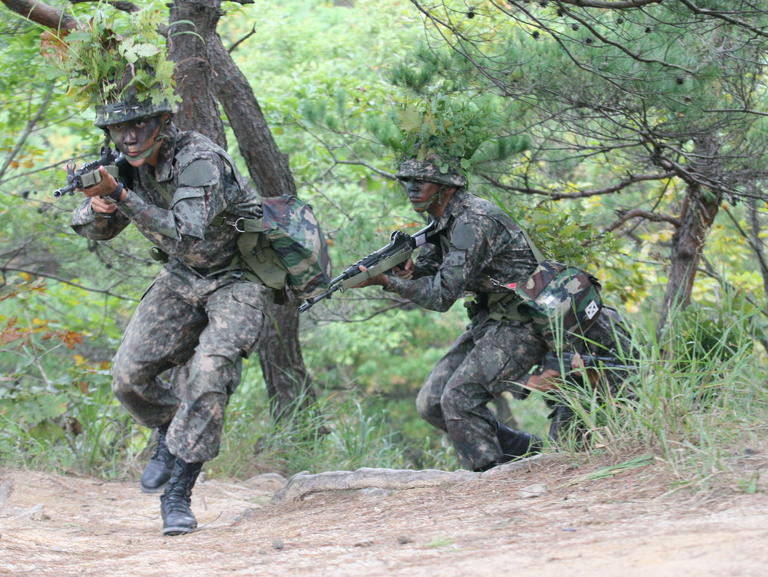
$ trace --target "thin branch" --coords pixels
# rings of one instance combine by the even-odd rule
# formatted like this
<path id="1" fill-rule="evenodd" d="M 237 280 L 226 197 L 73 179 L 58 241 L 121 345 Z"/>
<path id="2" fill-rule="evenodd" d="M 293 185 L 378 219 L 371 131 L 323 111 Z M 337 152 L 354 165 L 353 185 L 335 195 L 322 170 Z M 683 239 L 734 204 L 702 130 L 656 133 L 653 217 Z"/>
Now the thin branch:
<path id="1" fill-rule="evenodd" d="M 106 3 L 118 10 L 131 13 L 140 11 L 140 8 L 135 4 L 131 2 L 124 1 L 118 0 L 111 0 Z M 98 2 L 102 2 L 102 0 L 68 0 L 72 4 L 81 4 Z"/>
<path id="2" fill-rule="evenodd" d="M 8 8 L 19 15 L 45 27 L 54 30 L 73 30 L 77 28 L 77 21 L 71 16 L 64 11 L 59 9 L 42 3 L 37 0 L 0 0 Z"/>
<path id="3" fill-rule="evenodd" d="M 640 209 L 632 209 L 622 214 L 619 219 L 607 228 L 604 232 L 611 232 L 621 226 L 628 221 L 635 218 L 639 218 L 655 222 L 666 222 L 671 224 L 677 228 L 682 224 L 679 219 L 670 215 L 664 215 Z"/>
<path id="4" fill-rule="evenodd" d="M 251 31 L 239 39 L 230 46 L 226 51 L 231 54 L 236 50 L 239 45 L 243 43 L 252 36 L 256 34 L 256 27 L 254 23 Z"/>
<path id="5" fill-rule="evenodd" d="M 661 4 L 662 0 L 635 0 L 613 1 L 589 0 L 560 0 L 559 4 L 566 4 L 582 8 L 611 9 L 627 9 L 638 8 L 654 4 Z"/>
<path id="6" fill-rule="evenodd" d="M 540 189 L 536 189 L 528 187 L 520 187 L 504 184 L 489 175 L 485 174 L 481 175 L 487 181 L 500 189 L 512 192 L 520 192 L 528 194 L 534 194 L 548 197 L 553 200 L 576 199 L 610 194 L 624 189 L 634 184 L 645 181 L 653 181 L 664 180 L 676 176 L 676 172 L 671 171 L 663 173 L 638 175 L 630 175 L 625 179 L 614 185 L 601 189 L 587 190 L 576 193 L 557 193 Z"/>
<path id="7" fill-rule="evenodd" d="M 35 270 L 30 270 L 19 268 L 4 266 L 0 267 L 0 273 L 4 274 L 8 272 L 14 272 L 23 273 L 35 276 L 46 278 L 93 293 L 102 294 L 123 300 L 134 302 L 138 302 L 138 299 L 128 297 L 114 293 L 108 290 L 84 286 L 58 276 Z"/>
<path id="8" fill-rule="evenodd" d="M 33 118 L 28 121 L 23 131 L 18 138 L 14 147 L 6 157 L 0 170 L 0 181 L 2 181 L 4 175 L 9 166 L 25 144 L 27 139 L 32 132 L 39 121 L 46 111 L 52 99 L 55 83 L 50 83 L 44 97 L 42 102 Z"/>

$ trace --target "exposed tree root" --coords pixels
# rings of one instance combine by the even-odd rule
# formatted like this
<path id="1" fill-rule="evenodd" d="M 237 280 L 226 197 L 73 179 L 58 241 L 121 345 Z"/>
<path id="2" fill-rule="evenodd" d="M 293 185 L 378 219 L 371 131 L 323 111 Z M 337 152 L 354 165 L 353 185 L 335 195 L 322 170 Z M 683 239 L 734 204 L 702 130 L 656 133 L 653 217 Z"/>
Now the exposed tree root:
<path id="1" fill-rule="evenodd" d="M 481 473 L 463 470 L 447 471 L 430 469 L 426 470 L 414 470 L 363 468 L 353 471 L 333 471 L 311 474 L 304 472 L 294 475 L 288 482 L 286 486 L 274 495 L 273 502 L 292 501 L 300 500 L 313 493 L 332 491 L 355 490 L 373 488 L 399 490 L 435 486 L 445 484 L 457 483 L 499 476 L 527 466 L 536 460 L 541 459 L 545 455 L 538 455 L 523 460 L 505 464 Z"/>

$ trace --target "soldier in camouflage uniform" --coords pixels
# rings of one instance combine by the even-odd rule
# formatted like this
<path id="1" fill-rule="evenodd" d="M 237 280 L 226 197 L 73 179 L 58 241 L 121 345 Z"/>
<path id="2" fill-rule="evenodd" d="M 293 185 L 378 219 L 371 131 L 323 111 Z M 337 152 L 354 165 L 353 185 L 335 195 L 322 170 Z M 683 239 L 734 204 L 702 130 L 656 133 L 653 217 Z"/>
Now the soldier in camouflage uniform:
<path id="1" fill-rule="evenodd" d="M 500 424 L 486 405 L 506 389 L 519 398 L 525 397 L 527 391 L 516 383 L 525 383 L 532 368 L 540 363 L 550 348 L 542 332 L 530 318 L 516 311 L 521 298 L 503 287 L 509 283 L 523 283 L 537 266 L 537 261 L 521 228 L 496 205 L 465 190 L 466 178 L 456 170 L 441 171 L 441 160 L 434 157 L 425 161 L 410 159 L 401 164 L 397 177 L 405 183 L 410 201 L 418 213 L 426 212 L 437 221 L 437 233 L 421 251 L 415 263 L 409 262 L 398 275 L 383 274 L 372 277 L 362 285 L 377 284 L 429 310 L 446 311 L 458 299 L 468 294 L 469 326 L 434 368 L 419 392 L 416 403 L 420 415 L 434 426 L 445 431 L 458 453 L 462 466 L 475 471 L 482 471 L 507 461 L 541 451 L 541 440 L 535 436 Z"/>
<path id="2" fill-rule="evenodd" d="M 128 161 L 119 180 L 102 167 L 100 183 L 83 190 L 86 200 L 74 211 L 72 225 L 78 234 L 97 241 L 115 238 L 131 221 L 167 258 L 166 264 L 143 297 L 128 326 L 112 363 L 113 389 L 118 399 L 140 424 L 159 429 L 159 449 L 142 476 L 142 488 L 148 492 L 166 488 L 160 500 L 165 534 L 174 535 L 190 532 L 198 525 L 190 508 L 192 488 L 204 462 L 214 459 L 219 450 L 225 407 L 240 378 L 241 360 L 253 350 L 262 332 L 264 317 L 261 306 L 263 286 L 245 278 L 237 246 L 238 231 L 217 217 L 259 215 L 261 198 L 246 186 L 226 152 L 200 133 L 179 131 L 173 123 L 171 107 L 129 98 L 123 102 L 97 107 L 97 126 L 103 129 Z M 174 369 L 173 386 L 168 386 L 159 376 L 168 369 Z"/>

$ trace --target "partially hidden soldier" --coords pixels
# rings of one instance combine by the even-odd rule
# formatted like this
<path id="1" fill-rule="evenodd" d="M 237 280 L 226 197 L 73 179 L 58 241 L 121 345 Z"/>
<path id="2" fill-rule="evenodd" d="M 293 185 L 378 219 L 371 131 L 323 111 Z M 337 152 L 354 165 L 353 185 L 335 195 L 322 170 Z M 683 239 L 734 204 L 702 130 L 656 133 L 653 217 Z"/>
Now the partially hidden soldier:
<path id="1" fill-rule="evenodd" d="M 578 402 L 573 393 L 577 388 L 596 390 L 604 401 L 608 397 L 615 398 L 634 399 L 635 395 L 630 386 L 630 378 L 637 370 L 633 344 L 622 318 L 614 308 L 603 306 L 594 323 L 580 333 L 559 338 L 549 330 L 542 331 L 548 346 L 548 350 L 541 362 L 539 371 L 529 377 L 526 383 L 526 387 L 546 393 L 546 401 L 551 410 L 549 415 L 550 425 L 548 437 L 553 442 L 574 441 L 574 449 L 587 447 L 589 432 L 571 407 L 571 402 Z"/>
<path id="2" fill-rule="evenodd" d="M 82 190 L 87 198 L 73 213 L 72 226 L 78 234 L 96 240 L 111 240 L 131 222 L 155 247 L 154 252 L 167 261 L 143 297 L 125 331 L 112 365 L 113 392 L 138 423 L 158 430 L 158 449 L 141 477 L 141 488 L 149 492 L 165 489 L 160 499 L 164 535 L 188 534 L 198 526 L 191 508 L 191 493 L 203 464 L 218 455 L 226 406 L 240 379 L 241 359 L 251 353 L 263 332 L 264 315 L 261 304 L 265 288 L 246 274 L 237 246 L 238 230 L 224 222 L 228 216 L 260 215 L 261 198 L 245 184 L 227 153 L 201 133 L 180 131 L 174 124 L 172 107 L 166 102 L 158 103 L 129 94 L 122 100 L 96 106 L 96 122 L 127 160 L 118 179 L 100 167 L 101 182 Z M 161 378 L 162 372 L 173 370 L 170 384 Z"/>
<path id="3" fill-rule="evenodd" d="M 540 452 L 543 444 L 541 438 L 500 423 L 488 407 L 488 403 L 506 390 L 517 398 L 525 398 L 530 390 L 518 383 L 526 383 L 529 374 L 553 349 L 541 328 L 519 309 L 520 297 L 504 287 L 525 282 L 538 265 L 525 232 L 499 206 L 466 191 L 467 179 L 454 165 L 434 155 L 424 159 L 410 158 L 401 163 L 396 177 L 405 184 L 410 202 L 417 213 L 426 213 L 437 222 L 437 232 L 420 251 L 415 262 L 409 261 L 395 273 L 375 275 L 359 286 L 380 285 L 387 291 L 394 292 L 429 310 L 445 311 L 465 295 L 470 324 L 436 365 L 421 388 L 416 400 L 417 410 L 425 420 L 447 433 L 463 467 L 476 471 L 484 471 L 499 464 Z M 549 372 L 539 384 L 554 382 L 554 372 Z M 565 414 L 561 410 L 556 416 L 565 421 Z M 563 423 L 552 429 L 555 435 Z"/>

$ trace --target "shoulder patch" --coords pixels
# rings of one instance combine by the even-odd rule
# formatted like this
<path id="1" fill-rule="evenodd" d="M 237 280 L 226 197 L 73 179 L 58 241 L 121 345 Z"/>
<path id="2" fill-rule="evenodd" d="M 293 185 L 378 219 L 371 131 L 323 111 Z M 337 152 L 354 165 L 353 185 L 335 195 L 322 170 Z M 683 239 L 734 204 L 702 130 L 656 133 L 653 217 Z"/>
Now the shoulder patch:
<path id="1" fill-rule="evenodd" d="M 466 250 L 472 247 L 474 243 L 475 233 L 472 227 L 468 222 L 462 220 L 457 222 L 451 233 L 450 240 L 451 245 L 457 249 L 462 250 Z"/>
<path id="2" fill-rule="evenodd" d="M 205 159 L 199 159 L 193 161 L 181 170 L 178 181 L 180 186 L 197 187 L 206 186 L 214 184 L 219 180 L 219 169 L 211 160 Z"/>

